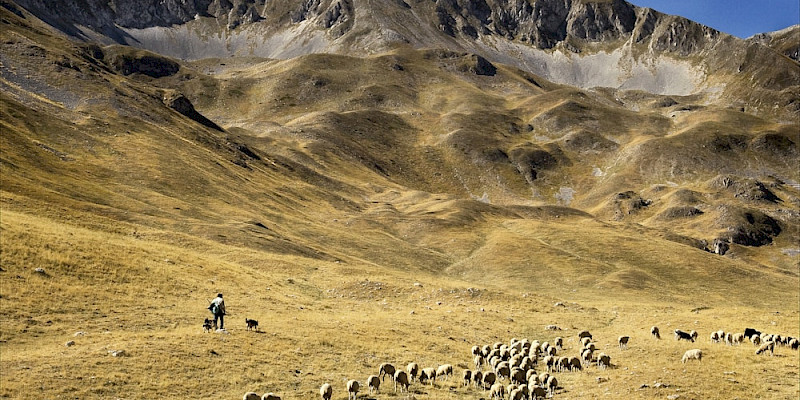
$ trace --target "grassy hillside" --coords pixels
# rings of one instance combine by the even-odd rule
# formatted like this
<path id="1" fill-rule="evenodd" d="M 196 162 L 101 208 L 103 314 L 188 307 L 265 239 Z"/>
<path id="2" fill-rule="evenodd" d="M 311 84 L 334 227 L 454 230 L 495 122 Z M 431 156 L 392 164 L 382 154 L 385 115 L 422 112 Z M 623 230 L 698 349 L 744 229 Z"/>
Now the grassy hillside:
<path id="1" fill-rule="evenodd" d="M 366 380 L 382 362 L 456 365 L 456 374 L 472 366 L 470 347 L 524 337 L 542 341 L 565 337 L 565 355 L 577 355 L 577 331 L 591 329 L 599 348 L 611 356 L 613 368 L 559 374 L 558 398 L 731 398 L 794 399 L 800 394 L 797 351 L 778 346 L 774 357 L 753 355 L 754 345 L 727 346 L 708 342 L 711 330 L 742 331 L 746 327 L 800 337 L 797 127 L 764 114 L 729 110 L 702 96 L 669 97 L 605 89 L 583 90 L 557 85 L 515 68 L 487 64 L 474 54 L 401 48 L 366 58 L 316 54 L 281 61 L 255 58 L 212 59 L 183 63 L 139 50 L 72 43 L 29 17 L 24 19 L 3 8 L 0 35 L 0 300 L 0 396 L 11 398 L 240 398 L 245 391 L 276 392 L 285 398 L 313 398 L 323 381 L 333 384 L 336 398 L 343 398 L 346 379 Z M 446 399 L 484 397 L 488 394 L 457 385 L 457 379 L 432 386 L 411 385 L 414 398 Z M 221 291 L 228 305 L 227 333 L 204 333 L 201 327 L 207 301 Z M 670 334 L 676 328 L 699 331 L 699 343 L 676 342 Z M 707 354 L 701 363 L 680 364 L 683 351 L 697 347 Z M 704 250 L 715 238 L 732 242 L 724 257 Z M 260 320 L 260 332 L 245 331 L 244 317 Z M 619 335 L 631 335 L 629 350 L 616 347 Z M 392 394 L 388 380 L 378 398 L 407 396 Z M 662 328 L 660 342 L 648 334 L 653 324 Z"/>

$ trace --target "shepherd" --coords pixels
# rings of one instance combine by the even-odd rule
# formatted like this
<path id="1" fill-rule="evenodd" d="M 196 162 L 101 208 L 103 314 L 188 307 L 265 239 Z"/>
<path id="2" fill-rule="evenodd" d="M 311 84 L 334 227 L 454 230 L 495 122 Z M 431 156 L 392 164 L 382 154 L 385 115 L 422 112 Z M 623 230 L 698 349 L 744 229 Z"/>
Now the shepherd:
<path id="1" fill-rule="evenodd" d="M 225 303 L 224 302 L 222 293 L 218 293 L 217 297 L 212 300 L 208 308 L 214 316 L 214 325 L 220 329 L 224 329 L 224 316 L 226 313 Z M 219 321 L 219 324 L 216 322 Z"/>

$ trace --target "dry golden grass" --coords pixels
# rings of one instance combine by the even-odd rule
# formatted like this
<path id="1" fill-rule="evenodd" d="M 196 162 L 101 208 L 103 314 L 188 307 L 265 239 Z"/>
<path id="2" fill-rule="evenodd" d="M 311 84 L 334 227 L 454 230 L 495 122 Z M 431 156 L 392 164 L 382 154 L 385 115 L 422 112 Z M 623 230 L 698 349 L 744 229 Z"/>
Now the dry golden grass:
<path id="1" fill-rule="evenodd" d="M 591 329 L 600 348 L 612 357 L 613 369 L 558 374 L 562 387 L 556 398 L 654 398 L 677 393 L 686 398 L 735 398 L 746 392 L 750 398 L 789 399 L 797 397 L 798 352 L 779 347 L 775 357 L 754 356 L 752 344 L 733 347 L 709 343 L 707 333 L 719 329 L 740 331 L 749 326 L 796 337 L 798 324 L 797 293 L 788 291 L 774 300 L 747 306 L 746 293 L 729 284 L 731 303 L 694 293 L 696 302 L 664 301 L 655 296 L 608 295 L 591 290 L 565 293 L 529 277 L 527 288 L 506 285 L 527 279 L 506 266 L 505 252 L 495 252 L 494 270 L 479 278 L 395 270 L 363 263 L 323 262 L 219 244 L 195 238 L 170 239 L 169 232 L 140 230 L 132 236 L 123 225 L 105 227 L 118 231 L 87 229 L 5 208 L 2 214 L 2 321 L 2 396 L 13 398 L 175 398 L 183 396 L 237 398 L 247 391 L 276 392 L 286 398 L 313 398 L 320 383 L 331 382 L 337 398 L 343 398 L 346 379 L 365 380 L 383 361 L 403 365 L 414 360 L 423 366 L 454 363 L 457 377 L 463 368 L 471 367 L 470 346 L 525 337 L 551 341 L 557 334 L 566 338 L 563 354 L 571 355 L 577 346 L 576 333 L 581 329 Z M 226 321 L 228 334 L 202 332 L 206 301 L 218 291 L 225 293 L 230 314 Z M 453 399 L 483 395 L 474 389 L 459 387 L 454 380 L 431 387 L 411 386 L 416 398 Z M 694 329 L 701 333 L 697 345 L 674 341 L 669 333 L 673 328 Z M 581 273 L 554 261 L 547 269 L 567 281 L 579 282 Z M 706 353 L 702 363 L 680 364 L 683 351 L 697 346 Z M 244 317 L 259 319 L 261 332 L 245 331 Z M 628 350 L 617 349 L 615 337 L 626 334 L 632 337 Z M 648 335 L 651 324 L 660 326 L 664 337 L 658 342 Z M 668 289 L 693 288 L 693 282 L 668 282 Z M 395 397 L 387 382 L 378 398 Z M 797 283 L 777 284 L 770 290 L 788 290 Z M 721 278 L 727 271 L 711 271 L 709 280 Z M 548 324 L 558 324 L 564 331 L 546 331 Z M 108 351 L 122 349 L 125 357 L 112 357 Z M 666 388 L 652 388 L 655 381 L 670 385 Z M 597 383 L 597 377 L 608 378 L 608 383 Z M 44 268 L 45 274 L 33 272 L 36 267 Z M 658 287 L 641 292 L 658 293 Z"/>

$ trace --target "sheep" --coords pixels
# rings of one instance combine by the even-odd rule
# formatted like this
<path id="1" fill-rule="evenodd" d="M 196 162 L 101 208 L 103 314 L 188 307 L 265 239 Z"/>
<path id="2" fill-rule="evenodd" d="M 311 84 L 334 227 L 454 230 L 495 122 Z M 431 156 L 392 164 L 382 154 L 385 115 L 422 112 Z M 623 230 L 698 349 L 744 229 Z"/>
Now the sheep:
<path id="1" fill-rule="evenodd" d="M 657 339 L 660 339 L 660 332 L 658 327 L 656 326 L 652 326 L 651 329 L 651 335 Z"/>
<path id="2" fill-rule="evenodd" d="M 578 338 L 581 339 L 587 337 L 591 339 L 592 339 L 592 335 L 589 331 L 585 330 L 578 333 Z"/>
<path id="3" fill-rule="evenodd" d="M 542 385 L 546 384 L 547 381 L 550 376 L 550 374 L 546 372 L 541 372 L 543 373 L 539 374 L 538 378 L 540 385 Z"/>
<path id="4" fill-rule="evenodd" d="M 394 376 L 395 388 L 395 394 L 399 384 L 401 388 L 401 391 L 404 390 L 407 392 L 409 391 L 409 385 L 410 387 L 409 378 L 407 372 L 402 370 L 396 371 Z"/>
<path id="5" fill-rule="evenodd" d="M 563 338 L 561 337 L 556 337 L 554 340 L 554 346 L 556 346 L 558 348 L 563 349 Z"/>
<path id="6" fill-rule="evenodd" d="M 495 399 L 495 398 L 499 399 L 503 399 L 505 394 L 505 386 L 499 383 L 495 383 L 495 384 L 491 386 L 490 393 L 490 398 Z"/>
<path id="7" fill-rule="evenodd" d="M 799 347 L 800 349 L 800 340 L 796 338 L 793 338 L 789 341 L 788 346 L 793 350 L 798 350 Z"/>
<path id="8" fill-rule="evenodd" d="M 475 345 L 476 346 L 473 346 L 471 350 L 473 355 L 477 355 L 481 354 L 481 348 L 479 346 Z"/>
<path id="9" fill-rule="evenodd" d="M 550 371 L 553 369 L 555 362 L 555 357 L 551 356 L 547 355 L 549 356 L 544 357 L 543 362 L 546 367 L 547 370 Z"/>
<path id="10" fill-rule="evenodd" d="M 523 400 L 523 392 L 518 388 L 515 389 L 509 392 L 508 400 Z"/>
<path id="11" fill-rule="evenodd" d="M 381 383 L 381 379 L 379 377 L 374 375 L 370 375 L 367 379 L 368 389 L 369 389 L 369 393 L 379 393 L 379 388 Z"/>
<path id="12" fill-rule="evenodd" d="M 419 378 L 420 383 L 424 384 L 426 380 L 427 380 L 432 387 L 436 379 L 436 370 L 431 367 L 427 367 L 429 368 L 424 368 L 420 371 Z"/>
<path id="13" fill-rule="evenodd" d="M 270 392 L 263 395 L 262 394 L 261 400 L 281 400 L 281 397 L 278 396 L 273 393 Z"/>
<path id="14" fill-rule="evenodd" d="M 557 352 L 556 347 L 552 346 L 551 345 L 548 349 L 547 354 L 554 356 L 558 353 Z"/>
<path id="15" fill-rule="evenodd" d="M 330 400 L 332 397 L 332 387 L 330 384 L 326 383 L 320 386 L 320 394 L 322 399 L 325 400 Z"/>
<path id="16" fill-rule="evenodd" d="M 419 367 L 417 363 L 413 362 L 410 362 L 406 367 L 406 371 L 411 381 L 415 380 L 419 371 Z"/>
<path id="17" fill-rule="evenodd" d="M 674 333 L 675 335 L 675 339 L 679 341 L 682 340 L 686 340 L 694 343 L 694 339 L 690 333 L 683 331 L 679 329 L 675 329 Z"/>
<path id="18" fill-rule="evenodd" d="M 569 357 L 558 357 L 557 360 L 557 370 L 560 371 L 564 371 L 569 370 L 570 366 L 570 364 Z"/>
<path id="19" fill-rule="evenodd" d="M 484 345 L 481 350 L 481 355 L 485 356 L 484 357 L 484 358 L 488 358 L 489 354 L 492 350 L 492 347 L 489 345 Z"/>
<path id="20" fill-rule="evenodd" d="M 445 376 L 443 380 L 447 380 L 448 378 L 449 377 L 453 375 L 453 366 L 450 364 L 445 364 L 438 367 L 436 373 L 437 377 L 441 376 Z"/>
<path id="21" fill-rule="evenodd" d="M 482 385 L 483 383 L 483 373 L 479 370 L 473 371 L 472 378 L 472 379 L 476 387 L 476 388 Z"/>
<path id="22" fill-rule="evenodd" d="M 506 362 L 501 362 L 498 366 L 498 367 L 495 371 L 499 379 L 500 378 L 505 378 L 510 379 L 510 369 Z"/>
<path id="23" fill-rule="evenodd" d="M 753 335 L 751 338 L 751 342 L 755 345 L 753 346 L 757 346 L 761 344 L 761 340 L 760 336 L 756 335 Z"/>
<path id="24" fill-rule="evenodd" d="M 626 349 L 627 347 L 627 345 L 630 339 L 630 336 L 621 336 L 618 338 L 618 342 L 620 349 Z"/>
<path id="25" fill-rule="evenodd" d="M 570 357 L 569 360 L 570 370 L 574 371 L 577 370 L 579 371 L 582 370 L 582 365 L 580 359 L 577 357 Z"/>
<path id="26" fill-rule="evenodd" d="M 485 358 L 481 355 L 475 355 L 474 359 L 474 363 L 476 368 L 479 369 L 485 364 Z"/>
<path id="27" fill-rule="evenodd" d="M 359 391 L 360 386 L 358 381 L 354 380 L 349 380 L 346 385 L 347 390 L 348 394 L 348 400 L 352 399 L 356 400 L 358 391 Z"/>
<path id="28" fill-rule="evenodd" d="M 512 382 L 514 382 L 520 384 L 527 382 L 526 375 L 525 371 L 523 369 L 515 367 L 511 371 L 510 377 Z"/>
<path id="29" fill-rule="evenodd" d="M 756 356 L 769 350 L 771 357 L 774 353 L 774 348 L 775 342 L 773 341 L 767 341 L 758 348 L 755 352 Z"/>
<path id="30" fill-rule="evenodd" d="M 505 389 L 505 393 L 508 394 L 517 389 L 517 385 L 512 383 L 511 383 L 507 385 Z"/>
<path id="31" fill-rule="evenodd" d="M 462 377 L 463 385 L 465 386 L 469 386 L 472 380 L 472 371 L 467 369 L 463 371 L 463 379 Z"/>
<path id="32" fill-rule="evenodd" d="M 696 331 L 692 330 L 689 333 L 689 334 L 693 340 L 693 341 L 697 340 L 698 334 Z"/>
<path id="33" fill-rule="evenodd" d="M 597 366 L 600 368 L 607 369 L 610 365 L 610 356 L 609 356 L 604 353 L 600 353 L 599 357 L 598 355 Z"/>
<path id="34" fill-rule="evenodd" d="M 695 359 L 696 360 L 701 361 L 702 357 L 702 350 L 700 349 L 692 349 L 685 352 L 682 358 L 682 363 L 686 363 L 689 360 Z"/>
<path id="35" fill-rule="evenodd" d="M 380 365 L 379 370 L 379 376 L 383 381 L 387 375 L 391 378 L 393 379 L 394 374 L 395 372 L 395 368 L 392 364 L 388 363 L 384 363 Z"/>
<path id="36" fill-rule="evenodd" d="M 243 399 L 244 400 L 261 400 L 261 396 L 260 396 L 256 393 L 252 392 L 248 392 L 244 394 Z"/>
<path id="37" fill-rule="evenodd" d="M 742 333 L 736 333 L 732 335 L 732 343 L 736 345 L 741 344 L 743 341 L 744 337 Z"/>
<path id="38" fill-rule="evenodd" d="M 547 395 L 545 389 L 539 386 L 535 386 L 537 387 L 532 387 L 530 390 L 530 398 L 533 400 L 541 399 L 545 399 Z"/>
<path id="39" fill-rule="evenodd" d="M 710 341 L 716 343 L 718 343 L 720 340 L 720 336 L 719 332 L 721 331 L 715 331 L 710 334 Z"/>
<path id="40" fill-rule="evenodd" d="M 488 387 L 486 386 L 491 387 L 497 381 L 497 377 L 495 373 L 490 371 L 486 372 L 483 376 L 483 386 L 485 390 Z"/>
<path id="41" fill-rule="evenodd" d="M 589 349 L 584 349 L 581 353 L 581 357 L 584 361 L 588 362 L 591 361 L 593 355 L 593 351 Z"/>
<path id="42" fill-rule="evenodd" d="M 550 395 L 554 394 L 558 386 L 558 381 L 556 377 L 554 376 L 550 376 L 547 381 L 546 384 L 548 391 L 552 394 Z"/>
<path id="43" fill-rule="evenodd" d="M 592 342 L 592 339 L 588 337 L 585 337 L 580 340 L 581 341 L 581 345 L 585 348 L 588 344 Z"/>

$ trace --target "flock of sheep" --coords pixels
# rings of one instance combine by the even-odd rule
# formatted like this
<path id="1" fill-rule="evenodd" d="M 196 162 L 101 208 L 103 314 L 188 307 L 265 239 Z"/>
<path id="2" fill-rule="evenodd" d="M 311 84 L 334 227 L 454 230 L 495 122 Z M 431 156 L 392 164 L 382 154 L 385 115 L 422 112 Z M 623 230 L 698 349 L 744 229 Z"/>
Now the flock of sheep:
<path id="1" fill-rule="evenodd" d="M 580 371 L 592 366 L 603 369 L 611 367 L 611 359 L 606 353 L 598 352 L 590 332 L 582 331 L 576 335 L 581 344 L 575 356 L 560 356 L 558 351 L 563 350 L 563 337 L 556 337 L 551 343 L 512 338 L 508 344 L 498 342 L 490 345 L 472 346 L 474 370 L 464 369 L 461 384 L 466 387 L 472 386 L 488 392 L 490 399 L 531 400 L 552 397 L 560 387 L 557 377 L 553 373 Z M 445 381 L 453 377 L 454 369 L 452 364 L 444 364 L 437 367 L 420 368 L 416 362 L 411 362 L 403 369 L 388 363 L 380 364 L 377 375 L 370 375 L 366 381 L 368 393 L 378 393 L 382 383 L 388 376 L 394 383 L 394 391 L 408 392 L 412 381 L 433 386 L 436 380 Z M 743 334 L 720 331 L 713 332 L 710 337 L 712 342 L 719 343 L 723 341 L 729 345 L 741 344 L 745 338 L 760 346 L 756 351 L 756 355 L 768 352 L 773 353 L 775 345 L 785 345 L 796 351 L 800 345 L 797 338 L 763 333 L 748 327 Z M 346 385 L 349 400 L 355 400 L 362 389 L 361 383 L 355 380 L 349 380 Z M 676 340 L 697 341 L 698 333 L 694 331 L 686 332 L 676 328 L 674 332 Z M 244 395 L 244 400 L 280 400 L 279 396 L 269 393 L 259 397 L 256 393 L 249 392 Z M 682 362 L 703 359 L 702 349 L 690 349 L 683 355 Z M 331 400 L 334 388 L 328 383 L 324 383 L 319 390 L 322 400 Z M 620 336 L 617 341 L 620 349 L 626 349 L 630 336 Z M 653 325 L 650 333 L 657 339 L 661 338 L 659 328 Z"/>

